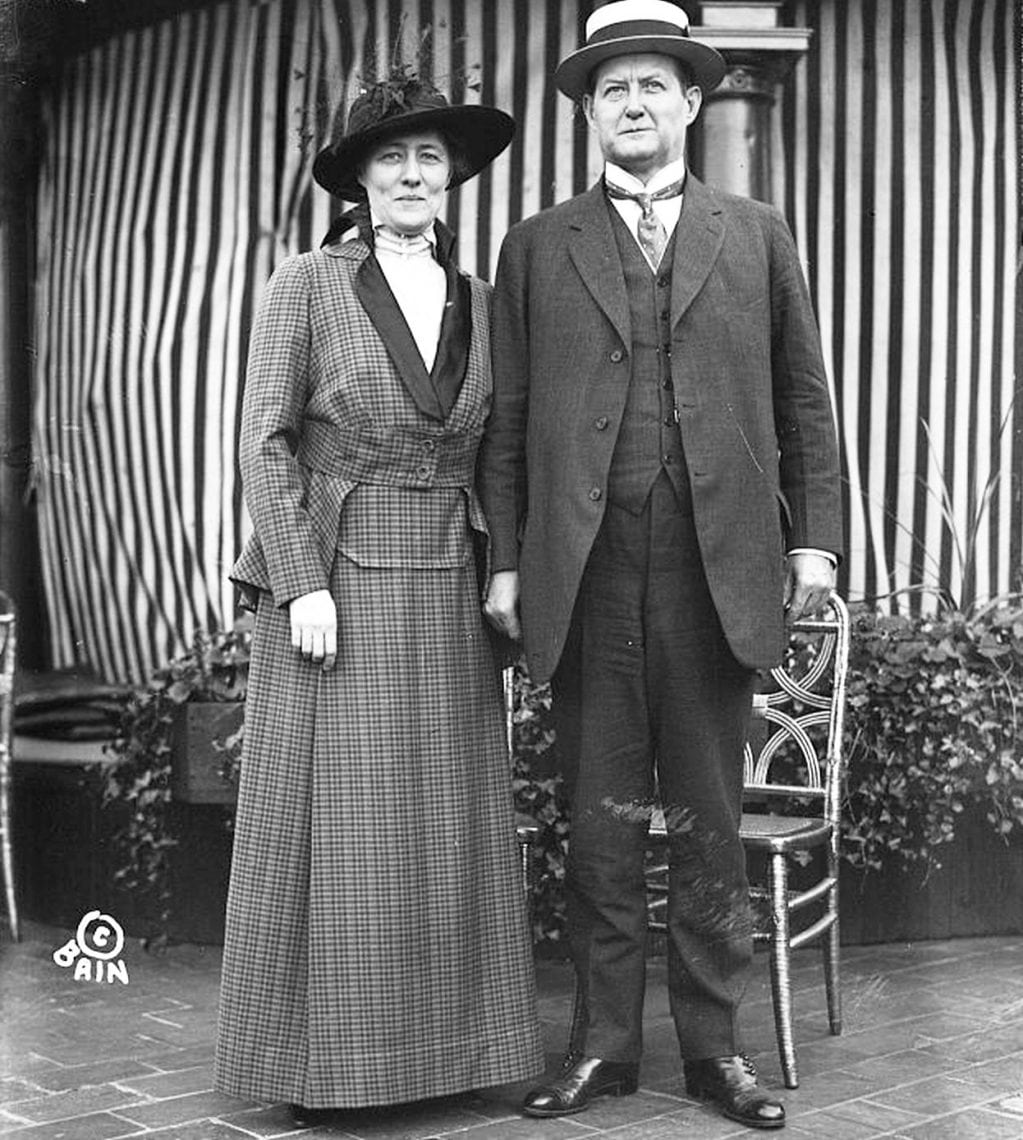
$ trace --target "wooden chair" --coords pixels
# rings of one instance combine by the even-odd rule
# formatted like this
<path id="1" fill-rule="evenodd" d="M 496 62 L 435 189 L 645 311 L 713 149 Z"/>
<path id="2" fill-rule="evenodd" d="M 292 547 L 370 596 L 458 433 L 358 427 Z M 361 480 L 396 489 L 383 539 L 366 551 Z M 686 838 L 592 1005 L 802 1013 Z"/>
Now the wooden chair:
<path id="1" fill-rule="evenodd" d="M 841 1004 L 839 970 L 839 849 L 843 762 L 842 742 L 850 623 L 844 602 L 834 593 L 823 616 L 795 624 L 787 662 L 766 676 L 766 690 L 754 695 L 754 731 L 758 721 L 764 722 L 763 732 L 752 731 L 744 762 L 744 805 L 740 833 L 750 859 L 755 940 L 770 944 L 770 968 L 776 1032 L 785 1085 L 793 1089 L 799 1084 L 793 1036 L 790 951 L 821 939 L 830 1032 L 841 1033 Z M 656 862 L 649 869 L 650 929 L 665 932 L 667 863 Z M 809 884 L 794 888 L 790 883 L 790 860 L 820 853 L 800 874 L 805 879 L 817 865 L 822 870 Z M 654 814 L 650 832 L 655 855 L 662 850 L 667 837 L 662 811 Z M 802 911 L 815 905 L 816 917 L 804 918 Z M 757 862 L 764 864 L 763 874 L 755 873 Z"/>
<path id="2" fill-rule="evenodd" d="M 13 602 L 6 593 L 0 592 L 0 858 L 4 877 L 7 914 L 12 936 L 16 942 L 21 938 L 15 888 L 12 830 L 11 785 L 14 698 L 14 680 L 16 645 L 16 617 Z"/>
<path id="3" fill-rule="evenodd" d="M 521 881 L 531 916 L 532 912 L 531 904 L 536 877 L 535 864 L 535 848 L 540 838 L 540 826 L 522 812 L 516 812 L 516 837 L 519 850 Z M 502 672 L 502 678 L 505 716 L 506 744 L 510 765 L 514 758 L 515 666 L 508 666 Z"/>

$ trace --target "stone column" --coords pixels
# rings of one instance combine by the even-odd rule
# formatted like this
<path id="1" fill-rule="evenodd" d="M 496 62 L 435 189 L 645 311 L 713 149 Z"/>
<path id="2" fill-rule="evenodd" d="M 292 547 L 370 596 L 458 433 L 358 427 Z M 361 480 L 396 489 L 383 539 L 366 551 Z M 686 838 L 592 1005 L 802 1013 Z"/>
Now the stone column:
<path id="1" fill-rule="evenodd" d="M 730 192 L 768 201 L 772 198 L 772 111 L 777 89 L 799 56 L 807 52 L 811 30 L 780 25 L 782 0 L 717 0 L 700 4 L 701 25 L 692 27 L 693 37 L 719 50 L 729 66 L 724 82 L 705 99 L 697 142 L 697 167 L 706 183 Z"/>

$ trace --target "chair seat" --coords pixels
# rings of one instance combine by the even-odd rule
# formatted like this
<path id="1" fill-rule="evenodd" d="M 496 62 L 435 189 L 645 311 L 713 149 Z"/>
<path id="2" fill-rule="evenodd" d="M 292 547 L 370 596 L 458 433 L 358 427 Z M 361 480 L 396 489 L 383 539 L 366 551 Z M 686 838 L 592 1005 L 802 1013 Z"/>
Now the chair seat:
<path id="1" fill-rule="evenodd" d="M 521 813 L 516 813 L 516 830 L 517 840 L 520 845 L 527 845 L 536 843 L 540 835 L 540 828 L 538 824 L 527 816 Z"/>
<path id="2" fill-rule="evenodd" d="M 747 847 L 757 850 L 782 851 L 819 845 L 827 841 L 832 833 L 831 824 L 818 817 L 785 816 L 763 813 L 743 813 L 740 826 L 740 837 Z"/>

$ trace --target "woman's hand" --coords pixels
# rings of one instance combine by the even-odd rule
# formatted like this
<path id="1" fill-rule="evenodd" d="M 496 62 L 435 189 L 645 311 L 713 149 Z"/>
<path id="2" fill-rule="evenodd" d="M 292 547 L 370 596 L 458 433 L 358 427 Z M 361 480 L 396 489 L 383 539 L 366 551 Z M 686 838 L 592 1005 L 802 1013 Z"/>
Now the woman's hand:
<path id="1" fill-rule="evenodd" d="M 335 664 L 337 649 L 337 610 L 329 590 L 319 590 L 293 599 L 289 605 L 292 645 L 304 658 L 321 663 L 324 670 L 331 670 Z"/>
<path id="2" fill-rule="evenodd" d="M 516 640 L 520 639 L 521 632 L 518 614 L 519 586 L 518 571 L 509 570 L 495 572 L 491 578 L 483 608 L 484 614 L 495 629 Z"/>

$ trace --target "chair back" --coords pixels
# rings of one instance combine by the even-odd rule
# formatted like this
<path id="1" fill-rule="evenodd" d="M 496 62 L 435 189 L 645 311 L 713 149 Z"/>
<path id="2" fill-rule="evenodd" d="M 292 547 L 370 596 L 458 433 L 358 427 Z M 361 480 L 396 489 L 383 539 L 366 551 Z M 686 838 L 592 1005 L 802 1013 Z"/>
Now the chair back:
<path id="1" fill-rule="evenodd" d="M 767 723 L 761 740 L 746 744 L 744 762 L 745 797 L 748 807 L 758 803 L 774 804 L 795 799 L 802 809 L 808 807 L 837 827 L 840 815 L 844 757 L 842 744 L 849 646 L 849 619 L 846 605 L 835 592 L 821 615 L 794 623 L 786 661 L 766 675 L 761 690 L 754 697 L 753 718 Z"/>

